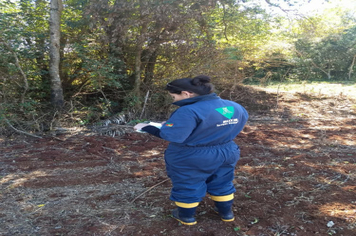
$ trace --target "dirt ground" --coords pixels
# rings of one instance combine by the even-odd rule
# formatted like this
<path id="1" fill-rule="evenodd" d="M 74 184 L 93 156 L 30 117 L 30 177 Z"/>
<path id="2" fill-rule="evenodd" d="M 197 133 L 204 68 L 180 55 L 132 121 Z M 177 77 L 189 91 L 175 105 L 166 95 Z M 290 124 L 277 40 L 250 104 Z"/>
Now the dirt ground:
<path id="1" fill-rule="evenodd" d="M 249 110 L 251 117 L 246 127 L 236 140 L 241 149 L 241 158 L 236 168 L 236 177 L 234 181 L 237 190 L 233 207 L 236 221 L 228 223 L 222 222 L 212 209 L 212 201 L 206 196 L 197 209 L 197 226 L 183 226 L 169 216 L 174 205 L 169 199 L 171 184 L 166 175 L 163 154 L 168 142 L 143 133 L 127 132 L 117 138 L 90 133 L 70 132 L 53 137 L 47 136 L 41 139 L 28 137 L 2 138 L 0 148 L 0 235 L 192 235 L 247 235 L 251 236 L 288 235 L 292 236 L 329 235 L 351 236 L 356 234 L 356 109 L 355 102 L 345 97 L 327 97 L 302 94 L 268 93 L 261 91 L 252 96 L 250 100 L 240 101 L 238 94 L 225 91 L 221 96 L 237 100 Z"/>

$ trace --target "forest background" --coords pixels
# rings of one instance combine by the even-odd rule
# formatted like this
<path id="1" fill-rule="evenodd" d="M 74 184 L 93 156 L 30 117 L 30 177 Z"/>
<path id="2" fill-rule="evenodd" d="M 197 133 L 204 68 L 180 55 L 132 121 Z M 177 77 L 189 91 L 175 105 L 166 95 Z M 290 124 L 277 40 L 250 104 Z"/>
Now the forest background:
<path id="1" fill-rule="evenodd" d="M 237 0 L 116 0 L 23 0 L 15 1 L 8 0 L 0 2 L 0 132 L 4 134 L 19 131 L 34 133 L 46 132 L 60 126 L 78 126 L 92 124 L 119 114 L 130 114 L 130 120 L 135 121 L 150 119 L 165 120 L 170 111 L 169 98 L 164 90 L 165 84 L 174 79 L 205 74 L 210 76 L 218 91 L 231 90 L 243 84 L 324 81 L 353 84 L 356 80 L 355 70 L 356 50 L 356 9 L 350 5 L 336 5 L 311 14 L 306 14 L 300 11 L 302 5 L 313 1 L 271 0 L 259 1 Z"/>

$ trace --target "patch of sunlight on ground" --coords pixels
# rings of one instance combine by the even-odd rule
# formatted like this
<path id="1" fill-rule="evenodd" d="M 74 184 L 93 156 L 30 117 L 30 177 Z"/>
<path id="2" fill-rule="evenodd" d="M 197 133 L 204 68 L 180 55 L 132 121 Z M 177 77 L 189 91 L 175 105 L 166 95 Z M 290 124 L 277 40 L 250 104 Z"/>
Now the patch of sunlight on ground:
<path id="1" fill-rule="evenodd" d="M 356 99 L 356 84 L 352 84 L 330 83 L 319 83 L 314 82 L 310 83 L 286 83 L 276 84 L 264 86 L 255 86 L 262 88 L 267 91 L 272 92 L 289 92 L 296 93 L 311 94 L 317 96 L 323 95 L 330 96 L 345 96 Z"/>
<path id="2" fill-rule="evenodd" d="M 8 188 L 12 188 L 20 186 L 25 182 L 32 179 L 39 177 L 47 176 L 47 173 L 43 171 L 35 171 L 28 174 L 21 175 L 15 174 L 10 174 L 6 176 L 5 176 L 0 180 L 0 184 L 4 184 L 8 182 L 11 182 L 11 185 L 8 186 Z"/>
<path id="3" fill-rule="evenodd" d="M 334 203 L 329 203 L 324 205 L 319 208 L 320 212 L 333 217 L 337 217 L 348 218 L 345 220 L 351 221 L 355 221 L 356 219 L 356 208 L 354 204 L 350 202 L 350 204 L 337 202 L 332 202 Z"/>

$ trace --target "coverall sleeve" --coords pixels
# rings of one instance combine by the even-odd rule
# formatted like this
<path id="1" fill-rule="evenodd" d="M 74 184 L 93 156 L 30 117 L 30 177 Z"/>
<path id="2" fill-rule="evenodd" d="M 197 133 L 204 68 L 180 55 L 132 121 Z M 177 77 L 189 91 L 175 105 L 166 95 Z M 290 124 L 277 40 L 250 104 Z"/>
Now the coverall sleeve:
<path id="1" fill-rule="evenodd" d="M 159 138 L 161 138 L 160 133 L 160 129 L 154 126 L 149 125 L 147 126 L 142 128 L 142 131 L 144 131 L 155 136 Z"/>
<path id="2" fill-rule="evenodd" d="M 183 143 L 191 134 L 196 127 L 199 122 L 199 120 L 196 114 L 191 110 L 186 108 L 186 107 L 182 107 L 178 109 L 177 109 L 161 128 L 160 133 L 161 138 L 171 142 L 179 143 Z"/>

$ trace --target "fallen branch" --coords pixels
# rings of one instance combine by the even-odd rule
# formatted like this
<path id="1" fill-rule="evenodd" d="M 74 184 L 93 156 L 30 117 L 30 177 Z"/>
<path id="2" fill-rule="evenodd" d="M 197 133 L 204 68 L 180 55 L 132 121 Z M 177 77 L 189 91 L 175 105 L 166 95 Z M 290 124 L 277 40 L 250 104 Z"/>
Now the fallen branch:
<path id="1" fill-rule="evenodd" d="M 156 187 L 165 182 L 169 180 L 169 178 L 166 179 L 156 184 L 145 191 L 139 195 L 134 199 L 129 203 L 132 203 L 136 201 L 136 200 L 151 190 Z"/>
<path id="2" fill-rule="evenodd" d="M 42 137 L 28 133 L 24 131 L 19 130 L 17 129 L 13 126 L 11 124 L 5 117 L 3 117 L 5 121 L 8 125 L 8 126 L 14 130 L 18 133 L 24 134 L 29 136 L 42 139 Z"/>

